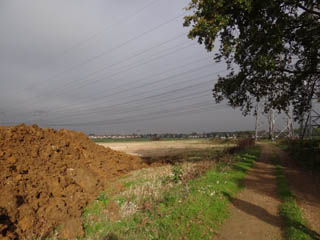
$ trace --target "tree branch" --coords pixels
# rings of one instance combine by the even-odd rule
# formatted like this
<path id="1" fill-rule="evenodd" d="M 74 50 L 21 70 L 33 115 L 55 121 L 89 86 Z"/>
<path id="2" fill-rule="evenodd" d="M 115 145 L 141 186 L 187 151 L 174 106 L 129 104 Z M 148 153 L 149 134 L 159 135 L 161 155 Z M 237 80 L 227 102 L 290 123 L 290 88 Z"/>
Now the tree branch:
<path id="1" fill-rule="evenodd" d="M 312 14 L 314 14 L 320 17 L 320 12 L 315 11 L 311 9 L 307 8 L 300 4 L 297 4 L 298 7 Z"/>
<path id="2" fill-rule="evenodd" d="M 305 71 L 291 70 L 283 68 L 276 68 L 277 71 L 285 72 L 290 73 L 297 74 L 297 73 L 312 74 L 320 74 L 320 71 Z"/>

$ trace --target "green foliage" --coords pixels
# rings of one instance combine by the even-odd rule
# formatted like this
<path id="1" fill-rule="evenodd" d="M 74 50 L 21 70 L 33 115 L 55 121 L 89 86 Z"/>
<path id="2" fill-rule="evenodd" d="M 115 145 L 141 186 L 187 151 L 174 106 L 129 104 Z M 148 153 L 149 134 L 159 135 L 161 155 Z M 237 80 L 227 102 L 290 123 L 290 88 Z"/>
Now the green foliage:
<path id="1" fill-rule="evenodd" d="M 129 200 L 127 198 L 123 196 L 120 196 L 116 199 L 119 204 L 119 206 L 121 206 L 126 202 Z"/>
<path id="2" fill-rule="evenodd" d="M 285 233 L 286 235 L 286 239 L 291 240 L 304 240 L 319 239 L 320 236 L 317 236 L 317 234 L 306 227 L 306 223 L 302 216 L 301 210 L 296 203 L 295 199 L 290 190 L 289 185 L 285 177 L 282 167 L 277 159 L 275 159 L 276 170 L 277 184 L 277 189 L 282 201 L 282 203 L 280 206 L 279 212 L 281 216 L 284 220 L 286 225 Z"/>
<path id="3" fill-rule="evenodd" d="M 143 182 L 143 179 L 137 179 L 130 181 L 126 181 L 122 184 L 124 184 L 124 187 L 129 188 L 132 186 L 136 186 L 135 185 Z"/>
<path id="4" fill-rule="evenodd" d="M 84 210 L 83 215 L 86 218 L 88 218 L 94 215 L 99 216 L 101 215 L 101 210 L 102 210 L 100 206 L 99 201 L 95 201 L 97 202 L 92 203 L 89 207 Z"/>
<path id="5" fill-rule="evenodd" d="M 108 196 L 103 192 L 102 192 L 98 195 L 97 200 L 103 203 L 103 204 L 105 208 L 109 200 Z"/>
<path id="6" fill-rule="evenodd" d="M 300 165 L 301 167 L 314 171 L 320 171 L 320 140 L 292 140 L 287 142 L 283 144 L 286 146 L 286 150 L 289 152 L 293 159 L 297 161 Z"/>
<path id="7" fill-rule="evenodd" d="M 213 50 L 218 39 L 222 41 L 216 59 L 217 63 L 223 59 L 228 63 L 229 73 L 226 77 L 221 77 L 213 90 L 214 99 L 219 102 L 226 98 L 230 105 L 236 107 L 240 106 L 245 114 L 251 111 L 255 101 L 265 100 L 265 110 L 271 107 L 286 110 L 289 105 L 293 103 L 296 117 L 308 110 L 311 98 L 320 95 L 319 80 L 319 68 L 320 54 L 318 50 L 320 42 L 320 6 L 318 0 L 299 1 L 295 0 L 266 0 L 262 1 L 254 0 L 192 0 L 186 10 L 192 11 L 191 15 L 185 17 L 184 26 L 192 26 L 188 36 L 192 39 L 197 38 L 198 42 L 204 45 L 209 52 Z"/>
<path id="8" fill-rule="evenodd" d="M 172 176 L 173 174 L 172 179 L 175 184 L 176 183 L 180 182 L 182 179 L 183 173 L 181 164 L 177 164 L 173 166 L 172 169 Z"/>
<path id="9" fill-rule="evenodd" d="M 313 139 L 314 138 L 316 138 L 314 137 L 319 138 L 320 136 L 320 128 L 314 128 L 312 132 Z"/>
<path id="10" fill-rule="evenodd" d="M 171 183 L 171 182 L 176 184 L 180 182 L 181 181 L 183 176 L 183 172 L 182 165 L 179 163 L 177 163 L 171 167 L 171 175 L 165 177 L 161 179 L 162 184 L 165 185 Z"/>

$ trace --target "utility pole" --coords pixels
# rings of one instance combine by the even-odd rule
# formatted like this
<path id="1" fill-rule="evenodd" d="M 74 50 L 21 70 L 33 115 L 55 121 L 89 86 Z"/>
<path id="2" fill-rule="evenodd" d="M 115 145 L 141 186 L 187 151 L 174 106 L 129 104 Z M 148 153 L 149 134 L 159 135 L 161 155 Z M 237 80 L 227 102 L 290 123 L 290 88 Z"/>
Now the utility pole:
<path id="1" fill-rule="evenodd" d="M 287 125 L 288 133 L 288 137 L 292 139 L 293 137 L 294 139 L 294 134 L 293 119 L 292 112 L 288 112 L 287 115 Z"/>
<path id="2" fill-rule="evenodd" d="M 313 107 L 312 102 L 311 100 L 310 106 L 311 104 L 310 108 L 308 120 L 308 139 L 312 139 L 312 131 L 313 133 L 312 129 L 313 131 L 312 120 L 312 105 Z"/>
<path id="3" fill-rule="evenodd" d="M 269 133 L 269 139 L 274 140 L 274 132 L 275 126 L 274 111 L 275 110 L 271 109 L 269 111 L 268 117 Z"/>
<path id="4" fill-rule="evenodd" d="M 259 124 L 260 115 L 259 106 L 259 102 L 257 102 L 255 110 L 256 117 L 255 126 L 255 139 L 257 142 L 258 138 L 258 134 Z"/>

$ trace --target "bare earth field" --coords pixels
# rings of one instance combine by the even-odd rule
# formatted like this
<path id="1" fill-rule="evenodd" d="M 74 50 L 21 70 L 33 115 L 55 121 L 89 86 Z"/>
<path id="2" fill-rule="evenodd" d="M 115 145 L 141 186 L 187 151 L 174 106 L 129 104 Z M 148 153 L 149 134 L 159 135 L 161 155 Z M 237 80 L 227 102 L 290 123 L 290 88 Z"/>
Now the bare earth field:
<path id="1" fill-rule="evenodd" d="M 175 154 L 179 152 L 183 152 L 195 150 L 199 149 L 212 148 L 219 148 L 223 149 L 227 146 L 231 146 L 231 144 L 215 144 L 207 140 L 200 140 L 191 140 L 161 141 L 139 142 L 129 142 L 117 143 L 119 142 L 111 143 L 97 143 L 105 147 L 110 147 L 111 149 L 124 152 L 128 154 L 136 155 L 145 157 L 166 155 Z"/>

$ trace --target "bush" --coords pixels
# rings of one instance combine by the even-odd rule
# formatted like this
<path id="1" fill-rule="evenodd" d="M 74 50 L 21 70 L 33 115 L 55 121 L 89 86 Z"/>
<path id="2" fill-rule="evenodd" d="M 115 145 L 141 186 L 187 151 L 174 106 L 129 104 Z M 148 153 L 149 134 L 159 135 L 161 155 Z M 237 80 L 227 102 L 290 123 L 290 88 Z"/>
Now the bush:
<path id="1" fill-rule="evenodd" d="M 292 140 L 288 142 L 287 143 L 287 149 L 289 153 L 293 158 L 295 160 L 303 167 L 314 171 L 320 171 L 320 141 L 318 140 Z"/>
<path id="2" fill-rule="evenodd" d="M 153 136 L 151 140 L 154 141 L 160 141 L 162 139 L 158 136 L 154 136 L 154 138 Z"/>
<path id="3" fill-rule="evenodd" d="M 237 140 L 236 145 L 235 147 L 230 148 L 226 149 L 226 153 L 227 152 L 231 154 L 234 154 L 245 150 L 254 146 L 255 146 L 255 139 L 251 138 L 241 138 Z"/>
<path id="4" fill-rule="evenodd" d="M 253 147 L 255 144 L 255 139 L 251 138 L 242 138 L 244 139 L 239 139 L 237 143 L 237 147 L 239 151 L 244 150 L 248 148 Z"/>

